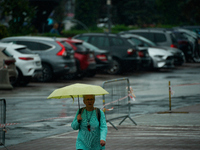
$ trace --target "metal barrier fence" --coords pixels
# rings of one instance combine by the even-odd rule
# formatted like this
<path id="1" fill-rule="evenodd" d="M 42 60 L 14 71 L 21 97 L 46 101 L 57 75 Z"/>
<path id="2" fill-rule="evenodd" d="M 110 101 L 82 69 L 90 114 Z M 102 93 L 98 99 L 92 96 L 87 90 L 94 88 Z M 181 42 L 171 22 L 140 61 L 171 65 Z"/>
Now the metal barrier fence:
<path id="1" fill-rule="evenodd" d="M 129 79 L 127 78 L 120 78 L 116 79 L 110 80 L 103 82 L 103 88 L 109 92 L 109 94 L 103 95 L 103 105 L 105 112 L 106 120 L 116 129 L 118 128 L 110 121 L 112 120 L 122 118 L 122 120 L 119 124 L 119 125 L 122 124 L 125 119 L 128 118 L 136 125 L 137 125 L 134 120 L 130 117 L 130 97 L 129 93 L 130 89 Z"/>
<path id="2" fill-rule="evenodd" d="M 0 99 L 0 105 L 1 109 L 0 116 L 0 122 L 1 120 L 0 124 L 5 124 L 6 122 L 6 100 L 4 99 Z M 5 145 L 5 131 L 6 131 L 5 127 L 1 128 L 0 129 L 0 145 Z"/>

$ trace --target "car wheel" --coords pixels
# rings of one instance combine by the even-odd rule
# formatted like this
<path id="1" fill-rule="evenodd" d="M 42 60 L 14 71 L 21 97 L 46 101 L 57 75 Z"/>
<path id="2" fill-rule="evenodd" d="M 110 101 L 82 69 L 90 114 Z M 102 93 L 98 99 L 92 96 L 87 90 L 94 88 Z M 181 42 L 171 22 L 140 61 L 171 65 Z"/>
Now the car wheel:
<path id="1" fill-rule="evenodd" d="M 193 62 L 197 63 L 195 62 L 200 62 L 200 56 L 199 52 L 200 50 L 196 51 L 195 51 L 193 59 Z"/>
<path id="2" fill-rule="evenodd" d="M 83 72 L 77 72 L 75 75 L 75 79 L 81 79 L 85 77 L 87 75 Z"/>
<path id="3" fill-rule="evenodd" d="M 22 76 L 24 77 L 20 80 L 19 85 L 21 86 L 25 86 L 31 82 L 32 76 Z"/>
<path id="4" fill-rule="evenodd" d="M 50 66 L 46 64 L 42 64 L 42 75 L 36 79 L 38 80 L 37 81 L 43 82 L 47 82 L 52 80 L 53 78 L 53 74 L 52 70 Z"/>
<path id="5" fill-rule="evenodd" d="M 20 80 L 21 78 L 22 80 L 22 75 L 21 70 L 20 72 L 18 68 L 16 69 L 18 76 L 17 74 L 17 78 L 11 78 L 10 81 L 11 85 L 14 86 L 19 86 Z"/>
<path id="6" fill-rule="evenodd" d="M 96 74 L 96 70 L 92 70 L 88 72 L 87 73 L 87 77 L 94 77 Z"/>
<path id="7" fill-rule="evenodd" d="M 120 74 L 122 69 L 121 66 L 120 62 L 114 59 L 113 60 L 111 67 L 107 70 L 108 75 L 109 74 L 114 75 L 116 74 Z"/>
<path id="8" fill-rule="evenodd" d="M 66 74 L 62 77 L 64 77 L 64 79 L 69 80 L 71 80 L 75 78 L 75 73 L 69 73 L 71 74 Z"/>

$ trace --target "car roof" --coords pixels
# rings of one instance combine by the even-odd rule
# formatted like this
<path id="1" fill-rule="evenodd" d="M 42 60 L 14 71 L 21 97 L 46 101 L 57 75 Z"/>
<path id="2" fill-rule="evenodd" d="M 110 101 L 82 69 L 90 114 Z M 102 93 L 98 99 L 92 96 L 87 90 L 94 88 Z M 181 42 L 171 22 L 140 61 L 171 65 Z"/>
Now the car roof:
<path id="1" fill-rule="evenodd" d="M 6 39 L 20 39 L 33 40 L 42 40 L 51 41 L 55 41 L 55 38 L 53 37 L 48 37 L 34 36 L 15 36 L 11 37 L 4 38 L 1 40 Z"/>
<path id="2" fill-rule="evenodd" d="M 83 43 L 83 40 L 78 39 L 64 38 L 56 38 L 56 40 L 61 41 L 68 41 L 74 43 Z"/>
<path id="3" fill-rule="evenodd" d="M 168 33 L 166 32 L 170 33 L 174 30 L 173 29 L 159 28 L 146 28 L 142 29 L 138 29 L 130 30 L 127 32 L 131 31 L 129 32 L 148 32 L 146 31 L 152 32 L 150 31 L 157 32 L 164 32 Z"/>
<path id="4" fill-rule="evenodd" d="M 90 35 L 88 36 L 95 35 L 103 35 L 114 36 L 118 36 L 118 34 L 110 33 L 82 33 L 84 34 L 79 34 L 80 36 L 83 35 Z M 75 35 L 75 37 L 76 37 L 76 36 Z"/>
<path id="5" fill-rule="evenodd" d="M 128 33 L 121 33 L 120 36 L 130 38 L 131 37 L 135 37 L 140 38 L 140 37 L 144 38 L 142 36 L 134 34 Z"/>
<path id="6" fill-rule="evenodd" d="M 22 48 L 26 48 L 26 46 L 24 45 L 15 44 L 11 42 L 9 43 L 4 43 L 0 42 L 0 46 L 3 47 L 8 48 L 6 47 L 11 47 L 15 49 Z"/>

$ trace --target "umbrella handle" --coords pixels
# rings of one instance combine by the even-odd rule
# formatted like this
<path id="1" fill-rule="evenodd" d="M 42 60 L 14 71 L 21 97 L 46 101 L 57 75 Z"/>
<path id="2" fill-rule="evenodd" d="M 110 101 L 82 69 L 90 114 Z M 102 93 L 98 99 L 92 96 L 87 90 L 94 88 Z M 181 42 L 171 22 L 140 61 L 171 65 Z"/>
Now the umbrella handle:
<path id="1" fill-rule="evenodd" d="M 78 97 L 78 104 L 80 110 L 80 105 L 79 98 L 79 94 Z"/>

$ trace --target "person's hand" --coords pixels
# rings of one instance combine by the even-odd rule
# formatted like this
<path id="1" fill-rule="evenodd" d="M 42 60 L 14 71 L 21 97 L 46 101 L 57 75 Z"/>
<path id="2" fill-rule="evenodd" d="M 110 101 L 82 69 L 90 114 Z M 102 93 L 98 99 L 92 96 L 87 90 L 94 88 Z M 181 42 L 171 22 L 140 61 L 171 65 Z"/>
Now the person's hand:
<path id="1" fill-rule="evenodd" d="M 100 140 L 100 144 L 101 146 L 105 146 L 106 142 L 104 140 Z"/>
<path id="2" fill-rule="evenodd" d="M 77 117 L 77 122 L 78 120 L 79 124 L 82 119 L 81 115 L 80 113 Z"/>

